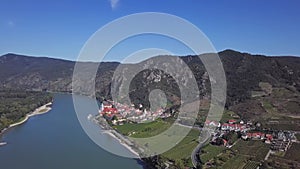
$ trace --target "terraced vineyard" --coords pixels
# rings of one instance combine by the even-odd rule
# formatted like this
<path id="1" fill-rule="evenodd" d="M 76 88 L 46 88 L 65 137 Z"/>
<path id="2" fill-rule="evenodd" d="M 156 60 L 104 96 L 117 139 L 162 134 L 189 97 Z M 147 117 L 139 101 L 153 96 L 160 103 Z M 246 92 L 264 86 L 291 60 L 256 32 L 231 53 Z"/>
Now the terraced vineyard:
<path id="1" fill-rule="evenodd" d="M 235 146 L 234 145 L 233 150 L 239 154 L 240 155 L 251 157 L 253 160 L 258 161 L 263 160 L 267 153 L 268 153 L 269 149 L 269 145 L 266 144 L 261 141 L 247 141 L 239 140 Z"/>
<path id="2" fill-rule="evenodd" d="M 261 141 L 257 141 L 251 140 L 250 141 L 238 140 L 234 146 L 230 149 L 225 149 L 218 154 L 213 157 L 211 157 L 211 160 L 205 166 L 204 164 L 204 168 L 208 168 L 212 166 L 217 168 L 228 169 L 254 169 L 258 167 L 268 152 L 269 150 L 269 145 L 266 144 Z"/>
<path id="3" fill-rule="evenodd" d="M 247 162 L 247 164 L 242 168 L 245 169 L 256 169 L 259 165 L 259 163 L 254 161 L 251 161 Z"/>

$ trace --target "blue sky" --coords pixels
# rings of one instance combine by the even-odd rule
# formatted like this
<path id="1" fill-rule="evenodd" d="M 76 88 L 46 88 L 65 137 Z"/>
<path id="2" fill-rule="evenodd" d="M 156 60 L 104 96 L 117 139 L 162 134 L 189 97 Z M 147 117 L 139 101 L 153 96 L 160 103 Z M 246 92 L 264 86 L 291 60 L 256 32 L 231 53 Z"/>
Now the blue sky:
<path id="1" fill-rule="evenodd" d="M 65 59 L 76 60 L 80 50 L 91 35 L 104 25 L 120 17 L 139 12 L 160 12 L 172 14 L 183 18 L 189 21 L 195 25 L 206 34 L 218 51 L 229 48 L 235 50 L 257 54 L 276 55 L 295 55 L 300 56 L 300 1 L 294 0 L 285 1 L 271 0 L 243 0 L 142 0 L 88 0 L 84 1 L 76 0 L 55 0 L 51 1 L 43 0 L 1 0 L 0 9 L 0 55 L 10 52 L 36 56 L 46 56 Z M 137 50 L 145 48 L 161 48 L 169 50 L 175 54 L 185 55 L 191 53 L 188 49 L 176 41 L 161 37 L 153 36 L 147 36 L 129 40 L 127 45 L 116 47 L 116 50 L 107 56 L 106 60 L 119 60 L 123 57 Z"/>

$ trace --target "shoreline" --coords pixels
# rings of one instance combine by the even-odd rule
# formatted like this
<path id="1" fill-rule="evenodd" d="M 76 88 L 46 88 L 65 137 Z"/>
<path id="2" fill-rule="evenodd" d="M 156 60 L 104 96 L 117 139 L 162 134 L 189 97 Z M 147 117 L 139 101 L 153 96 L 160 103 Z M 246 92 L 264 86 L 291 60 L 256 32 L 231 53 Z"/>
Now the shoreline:
<path id="1" fill-rule="evenodd" d="M 52 108 L 48 106 L 52 105 L 52 102 L 50 102 L 46 104 L 37 108 L 32 112 L 29 113 L 25 115 L 24 119 L 18 122 L 11 124 L 6 128 L 1 131 L 0 134 L 0 139 L 2 135 L 3 134 L 9 129 L 22 124 L 29 120 L 29 118 L 34 116 L 44 114 L 50 111 Z"/>
<path id="2" fill-rule="evenodd" d="M 101 124 L 105 122 L 105 123 L 107 122 L 102 120 L 104 120 L 103 118 L 100 122 L 97 116 L 94 119 L 95 122 L 101 127 L 103 131 L 101 132 L 104 134 L 106 134 L 115 139 L 123 146 L 128 150 L 135 155 L 137 159 L 141 160 L 141 158 L 137 150 L 134 150 L 139 148 L 135 147 L 134 148 L 132 141 L 131 141 L 123 135 L 119 133 L 112 128 L 107 124 Z"/>
<path id="3" fill-rule="evenodd" d="M 139 155 L 131 146 L 127 144 L 121 139 L 114 134 L 113 135 L 113 131 L 109 130 L 105 130 L 104 132 L 103 130 L 103 133 L 108 135 L 115 139 L 123 146 L 132 153 L 136 156 L 137 156 L 138 159 L 141 159 Z"/>

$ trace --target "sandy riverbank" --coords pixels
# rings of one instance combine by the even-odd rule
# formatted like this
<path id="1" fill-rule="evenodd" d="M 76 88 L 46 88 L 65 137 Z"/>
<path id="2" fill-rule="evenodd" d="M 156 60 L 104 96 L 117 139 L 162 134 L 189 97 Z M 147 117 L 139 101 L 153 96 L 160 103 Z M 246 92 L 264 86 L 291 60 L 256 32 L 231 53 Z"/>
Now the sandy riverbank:
<path id="1" fill-rule="evenodd" d="M 116 131 L 107 123 L 105 119 L 99 116 L 95 116 L 97 117 L 93 118 L 93 121 L 101 127 L 103 131 L 102 133 L 106 134 L 110 136 L 115 139 L 123 146 L 136 156 L 136 158 L 139 158 L 140 160 L 140 156 L 137 150 L 136 149 L 135 151 L 136 147 L 134 147 L 132 142 L 127 138 Z"/>
<path id="2" fill-rule="evenodd" d="M 120 138 L 115 135 L 112 130 L 105 130 L 103 133 L 107 134 L 115 139 L 119 141 L 119 143 L 127 149 L 137 157 L 135 158 L 140 158 L 139 154 L 130 146 L 127 144 Z"/>
<path id="3" fill-rule="evenodd" d="M 24 123 L 31 117 L 37 115 L 43 114 L 49 112 L 51 109 L 50 105 L 52 105 L 52 102 L 50 102 L 46 104 L 40 107 L 39 107 L 32 112 L 27 114 L 23 120 L 19 122 L 17 122 L 13 124 L 9 125 L 8 129 L 9 128 L 14 127 Z"/>

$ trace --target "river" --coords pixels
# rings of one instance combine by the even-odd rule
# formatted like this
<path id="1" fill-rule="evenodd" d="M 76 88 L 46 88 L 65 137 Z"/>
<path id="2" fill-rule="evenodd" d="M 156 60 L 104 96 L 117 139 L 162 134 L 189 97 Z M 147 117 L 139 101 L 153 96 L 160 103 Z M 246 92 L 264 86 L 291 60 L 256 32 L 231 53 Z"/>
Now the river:
<path id="1" fill-rule="evenodd" d="M 111 154 L 98 146 L 86 135 L 80 125 L 73 107 L 72 96 L 67 94 L 55 94 L 52 110 L 45 114 L 32 117 L 25 123 L 19 126 L 12 128 L 5 132 L 0 141 L 7 141 L 7 145 L 0 147 L 0 168 L 3 169 L 143 169 L 142 165 L 135 159 L 126 158 Z M 114 145 L 114 148 L 123 153 L 126 152 L 130 153 L 127 149 L 122 146 L 118 141 L 106 134 L 101 134 L 101 140 L 109 145 Z M 83 101 L 88 106 L 92 100 L 88 97 L 84 97 Z"/>

